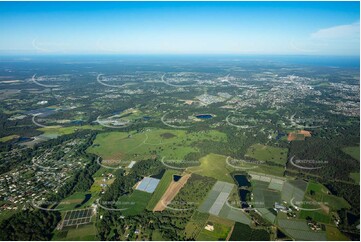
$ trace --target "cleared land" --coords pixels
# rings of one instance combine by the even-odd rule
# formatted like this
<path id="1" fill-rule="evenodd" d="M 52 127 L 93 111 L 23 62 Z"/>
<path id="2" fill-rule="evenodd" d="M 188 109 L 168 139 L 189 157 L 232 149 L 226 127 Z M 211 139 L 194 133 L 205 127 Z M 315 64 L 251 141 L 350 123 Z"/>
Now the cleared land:
<path id="1" fill-rule="evenodd" d="M 134 190 L 131 195 L 121 196 L 118 200 L 118 207 L 121 209 L 127 208 L 124 210 L 121 213 L 127 216 L 131 216 L 141 214 L 145 209 L 152 194 L 147 192 L 136 190 Z"/>
<path id="2" fill-rule="evenodd" d="M 305 204 L 301 207 L 308 209 L 317 209 L 314 211 L 310 211 L 302 210 L 299 215 L 299 218 L 305 219 L 308 217 L 310 217 L 316 221 L 328 224 L 333 224 L 331 213 L 331 211 L 335 211 L 339 210 L 343 208 L 350 208 L 350 206 L 344 198 L 331 195 L 329 191 L 326 187 L 319 183 L 310 181 L 308 184 L 304 199 Z"/>
<path id="3" fill-rule="evenodd" d="M 162 211 L 166 208 L 167 204 L 169 204 L 177 194 L 181 188 L 185 185 L 188 179 L 190 178 L 191 174 L 184 174 L 180 180 L 176 182 L 172 181 L 168 188 L 164 194 L 154 208 L 153 211 Z"/>
<path id="4" fill-rule="evenodd" d="M 173 180 L 173 175 L 180 175 L 180 173 L 179 171 L 171 170 L 166 170 L 161 179 L 150 200 L 147 206 L 147 209 L 151 211 L 153 210 L 156 205 L 162 197 Z"/>
<path id="5" fill-rule="evenodd" d="M 212 154 L 210 154 L 200 159 L 201 164 L 200 165 L 200 166 L 195 167 L 191 167 L 187 169 L 188 171 L 204 176 L 212 177 L 218 180 L 233 183 L 233 179 L 230 174 L 229 174 L 232 169 L 226 164 L 226 157 L 222 155 Z"/>
<path id="6" fill-rule="evenodd" d="M 201 231 L 197 237 L 197 240 L 202 241 L 213 241 L 226 240 L 234 224 L 234 222 L 232 221 L 216 217 L 211 215 L 208 220 L 206 224 L 214 225 L 213 226 L 214 230 L 213 231 L 209 231 L 204 228 Z"/>
<path id="7" fill-rule="evenodd" d="M 255 144 L 248 148 L 248 149 L 246 153 L 246 156 L 253 158 L 260 161 L 264 161 L 273 162 L 277 164 L 282 165 L 286 164 L 287 160 L 287 154 L 288 150 L 285 148 L 280 148 L 268 146 L 260 144 Z"/>
<path id="8" fill-rule="evenodd" d="M 350 239 L 345 236 L 345 235 L 341 233 L 337 227 L 333 225 L 327 225 L 326 228 L 326 232 L 327 240 L 330 241 L 347 241 Z"/>
<path id="9" fill-rule="evenodd" d="M 105 159 L 110 159 L 133 160 L 137 161 L 147 159 L 157 155 L 160 157 L 165 157 L 165 160 L 183 160 L 186 155 L 193 152 L 198 153 L 197 147 L 195 147 L 194 143 L 205 141 L 211 141 L 226 142 L 227 138 L 225 134 L 217 131 L 200 132 L 188 133 L 182 130 L 153 129 L 138 133 L 136 132 L 112 132 L 99 134 L 95 140 L 93 145 L 87 150 L 89 153 L 93 153 Z"/>
<path id="10" fill-rule="evenodd" d="M 75 209 L 87 206 L 91 204 L 95 199 L 96 193 L 84 192 L 76 192 L 62 200 L 56 208 L 62 210 L 68 210 Z"/>
<path id="11" fill-rule="evenodd" d="M 3 137 L 0 138 L 0 142 L 5 142 L 9 141 L 13 139 L 15 139 L 21 137 L 17 135 L 11 135 Z"/>
<path id="12" fill-rule="evenodd" d="M 52 126 L 54 127 L 48 127 L 40 128 L 37 130 L 44 132 L 44 135 L 64 135 L 71 134 L 77 131 L 78 130 L 82 130 L 86 129 L 91 130 L 102 130 L 103 128 L 102 126 L 96 125 L 85 125 L 81 126 L 77 126 L 63 127 L 58 127 Z"/>

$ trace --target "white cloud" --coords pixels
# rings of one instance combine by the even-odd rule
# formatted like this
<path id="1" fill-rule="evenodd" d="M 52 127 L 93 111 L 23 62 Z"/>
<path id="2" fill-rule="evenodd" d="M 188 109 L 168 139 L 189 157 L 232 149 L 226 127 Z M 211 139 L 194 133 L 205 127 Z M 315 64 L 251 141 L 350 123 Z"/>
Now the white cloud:
<path id="1" fill-rule="evenodd" d="M 335 26 L 328 28 L 321 29 L 311 34 L 311 38 L 316 39 L 321 39 L 319 40 L 326 39 L 359 39 L 360 33 L 360 22 L 356 22 L 351 24 L 345 25 L 341 25 Z"/>

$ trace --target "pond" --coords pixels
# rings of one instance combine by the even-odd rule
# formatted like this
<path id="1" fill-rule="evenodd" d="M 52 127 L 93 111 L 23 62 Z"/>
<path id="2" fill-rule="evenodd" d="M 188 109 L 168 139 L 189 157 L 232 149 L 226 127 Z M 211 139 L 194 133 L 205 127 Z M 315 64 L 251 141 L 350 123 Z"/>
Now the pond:
<path id="1" fill-rule="evenodd" d="M 176 182 L 180 180 L 182 176 L 177 175 L 173 175 L 173 181 Z"/>
<path id="2" fill-rule="evenodd" d="M 239 190 L 239 195 L 241 203 L 241 207 L 244 208 L 248 208 L 249 206 L 247 202 L 247 196 L 250 192 L 250 191 L 246 189 L 251 186 L 251 184 L 248 180 L 246 175 L 243 175 L 239 174 L 233 176 L 238 186 Z"/>
<path id="3" fill-rule="evenodd" d="M 246 187 L 244 186 L 248 187 L 251 186 L 251 185 L 246 176 L 247 175 L 234 175 L 234 179 L 235 179 L 239 187 Z"/>
<path id="4" fill-rule="evenodd" d="M 211 119 L 213 116 L 210 114 L 200 114 L 195 116 L 197 117 L 195 118 L 202 119 Z"/>
<path id="5" fill-rule="evenodd" d="M 251 193 L 250 192 L 250 191 L 244 189 L 240 189 L 239 192 L 240 197 L 241 201 L 242 208 L 247 208 L 250 206 L 247 203 L 247 194 Z"/>

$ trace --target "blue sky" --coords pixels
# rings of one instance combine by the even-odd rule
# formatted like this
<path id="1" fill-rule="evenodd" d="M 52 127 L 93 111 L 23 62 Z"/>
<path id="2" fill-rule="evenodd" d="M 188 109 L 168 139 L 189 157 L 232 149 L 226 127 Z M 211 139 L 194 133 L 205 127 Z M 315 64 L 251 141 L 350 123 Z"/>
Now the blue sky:
<path id="1" fill-rule="evenodd" d="M 262 54 L 332 55 L 360 55 L 360 13 L 359 2 L 0 2 L 0 53 L 7 54 L 160 54 Z"/>

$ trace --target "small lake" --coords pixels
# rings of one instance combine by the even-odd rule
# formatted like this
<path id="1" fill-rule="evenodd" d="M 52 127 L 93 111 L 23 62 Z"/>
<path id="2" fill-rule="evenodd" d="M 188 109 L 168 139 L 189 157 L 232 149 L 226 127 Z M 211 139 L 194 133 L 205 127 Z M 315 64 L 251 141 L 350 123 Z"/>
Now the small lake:
<path id="1" fill-rule="evenodd" d="M 244 186 L 248 187 L 252 185 L 251 184 L 248 180 L 246 176 L 247 175 L 234 175 L 234 179 L 235 179 L 239 187 L 246 187 Z"/>
<path id="2" fill-rule="evenodd" d="M 246 188 L 251 187 L 251 183 L 248 180 L 246 175 L 244 175 L 238 174 L 240 175 L 235 175 L 233 176 L 238 186 L 239 190 L 239 195 L 241 203 L 241 207 L 244 208 L 248 208 L 249 206 L 247 202 L 247 195 L 251 192 Z"/>
<path id="3" fill-rule="evenodd" d="M 201 119 L 211 119 L 213 116 L 210 114 L 199 114 L 201 115 L 196 115 L 196 118 Z"/>

